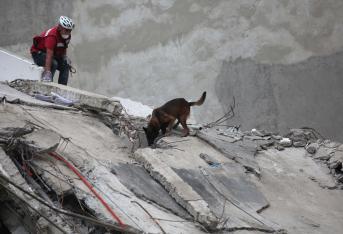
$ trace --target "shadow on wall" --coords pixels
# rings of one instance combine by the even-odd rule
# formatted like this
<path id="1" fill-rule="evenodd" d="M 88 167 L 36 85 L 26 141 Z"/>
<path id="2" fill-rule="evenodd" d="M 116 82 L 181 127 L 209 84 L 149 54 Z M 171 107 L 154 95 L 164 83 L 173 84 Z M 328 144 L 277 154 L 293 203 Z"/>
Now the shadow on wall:
<path id="1" fill-rule="evenodd" d="M 223 107 L 228 106 L 232 96 L 235 96 L 237 105 L 236 108 L 235 124 L 242 124 L 243 129 L 247 130 L 255 127 L 266 129 L 273 131 L 279 131 L 282 135 L 291 128 L 304 127 L 312 127 L 316 129 L 325 137 L 336 140 L 343 141 L 343 118 L 341 117 L 343 113 L 343 81 L 342 77 L 343 71 L 343 51 L 327 56 L 314 57 L 299 63 L 287 65 L 271 64 L 259 64 L 250 59 L 241 59 L 231 62 L 224 62 L 217 80 L 215 88 L 220 102 Z"/>

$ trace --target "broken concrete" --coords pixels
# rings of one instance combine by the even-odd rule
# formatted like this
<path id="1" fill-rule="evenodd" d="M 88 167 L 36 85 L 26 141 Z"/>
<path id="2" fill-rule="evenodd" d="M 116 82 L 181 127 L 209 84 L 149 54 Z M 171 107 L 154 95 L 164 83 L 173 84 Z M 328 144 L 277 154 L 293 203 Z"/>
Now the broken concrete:
<path id="1" fill-rule="evenodd" d="M 72 110 L 52 110 L 47 111 L 40 106 L 25 106 L 2 103 L 0 107 L 2 117 L 0 126 L 4 126 L 8 122 L 17 127 L 24 126 L 29 123 L 36 128 L 32 134 L 20 138 L 33 139 L 42 143 L 47 140 L 44 131 L 50 135 L 52 129 L 62 139 L 56 151 L 77 167 L 116 212 L 126 225 L 145 232 L 158 233 L 162 232 L 173 233 L 179 229 L 188 233 L 202 233 L 197 224 L 190 220 L 186 212 L 182 216 L 188 218 L 188 220 L 175 215 L 182 212 L 179 207 L 179 212 L 175 212 L 171 206 L 166 208 L 157 202 L 151 202 L 155 199 L 149 196 L 149 192 L 143 191 L 147 197 L 137 196 L 121 183 L 118 177 L 111 172 L 114 167 L 120 172 L 120 166 L 133 163 L 131 157 L 131 147 L 126 135 L 114 135 L 112 130 L 105 125 L 97 118 L 90 114 Z M 95 216 L 109 223 L 113 222 L 113 218 L 108 212 L 90 192 L 88 188 L 62 163 L 42 152 L 39 157 L 37 156 L 31 161 L 36 173 L 53 192 L 62 197 L 73 195 Z M 22 144 L 29 145 L 32 141 L 21 141 Z M 150 176 L 144 179 L 150 180 Z M 145 190 L 149 190 L 148 186 Z"/>
<path id="2" fill-rule="evenodd" d="M 343 227 L 341 221 L 343 217 L 343 207 L 340 205 L 343 201 L 343 190 L 328 189 L 336 184 L 329 172 L 324 166 L 313 161 L 312 159 L 303 148 L 287 148 L 283 151 L 278 151 L 274 149 L 270 149 L 266 151 L 260 151 L 256 158 L 257 162 L 261 167 L 261 178 L 257 181 L 253 176 L 256 185 L 265 196 L 271 205 L 260 214 L 264 217 L 279 224 L 290 233 L 340 233 Z"/>
<path id="3" fill-rule="evenodd" d="M 270 231 L 279 229 L 278 225 L 271 223 L 256 213 L 269 206 L 264 196 L 258 190 L 249 180 L 241 166 L 217 151 L 210 145 L 205 144 L 196 138 L 190 137 L 184 140 L 179 140 L 175 137 L 167 137 L 159 142 L 162 148 L 153 149 L 140 149 L 135 152 L 135 158 L 144 165 L 153 177 L 163 185 L 172 196 L 177 197 L 176 201 L 188 210 L 193 206 L 195 210 L 199 204 L 193 202 L 189 202 L 190 196 L 198 199 L 202 204 L 206 204 L 207 210 L 214 214 L 210 216 L 218 217 L 217 228 L 222 228 L 226 230 L 230 230 L 245 229 Z M 210 158 L 215 160 L 215 164 L 208 162 Z M 204 225 L 209 225 L 202 220 L 197 220 Z M 206 160 L 204 160 L 204 155 L 207 155 Z M 198 217 L 193 215 L 193 219 Z M 224 221 L 229 217 L 229 221 Z"/>
<path id="4" fill-rule="evenodd" d="M 205 129 L 198 132 L 197 136 L 213 146 L 217 149 L 221 151 L 224 155 L 233 160 L 239 163 L 243 166 L 248 170 L 258 175 L 260 174 L 259 165 L 255 162 L 254 155 L 256 154 L 257 148 L 246 143 L 242 141 L 229 142 L 232 141 L 229 137 L 222 135 L 217 134 L 216 130 L 212 129 Z"/>
<path id="5" fill-rule="evenodd" d="M 134 119 L 121 113 L 117 117 L 112 108 L 106 109 L 101 103 L 89 108 L 56 108 L 56 104 L 49 104 L 49 112 L 44 105 L 32 105 L 36 100 L 26 94 L 26 102 L 2 102 L 0 106 L 1 119 L 0 123 L 1 145 L 7 146 L 16 141 L 28 147 L 34 147 L 35 156 L 29 164 L 35 177 L 43 193 L 49 189 L 59 205 L 62 197 L 66 208 L 83 212 L 81 207 L 94 216 L 108 223 L 116 224 L 114 219 L 76 175 L 62 162 L 55 159 L 45 152 L 54 149 L 57 141 L 61 139 L 56 151 L 77 168 L 112 208 L 126 225 L 138 232 L 161 233 L 184 233 L 225 232 L 234 231 L 238 233 L 251 232 L 280 232 L 284 230 L 302 233 L 326 231 L 334 233 L 341 228 L 340 216 L 333 215 L 341 212 L 339 206 L 333 206 L 341 203 L 341 190 L 336 190 L 337 184 L 327 166 L 314 161 L 315 153 L 311 158 L 305 148 L 284 147 L 283 151 L 276 151 L 283 137 L 260 130 L 249 132 L 232 131 L 228 129 L 207 129 L 195 132 L 200 138 L 192 136 L 180 138 L 177 133 L 159 140 L 155 149 L 141 148 L 132 153 L 132 143 L 139 140 L 139 134 L 113 134 L 114 125 L 119 129 L 124 126 L 137 132 L 145 122 L 141 119 Z M 327 141 L 317 142 L 322 147 L 334 152 L 327 163 L 332 159 L 335 169 L 340 171 L 340 144 Z M 332 227 L 327 225 L 311 210 L 317 208 L 325 214 Z M 93 225 L 83 226 L 75 221 L 71 221 L 84 232 L 88 228 L 95 229 Z M 26 92 L 30 93 L 30 85 L 26 82 Z M 304 206 L 305 211 L 299 212 L 297 208 Z M 301 190 L 303 183 L 307 183 L 305 191 Z M 329 202 L 330 211 L 324 207 Z M 294 195 L 292 188 L 299 188 Z M 325 201 L 324 196 L 330 197 L 330 201 Z M 16 149 L 9 151 L 15 156 Z M 308 195 L 318 193 L 319 197 Z M 53 85 L 62 90 L 63 86 Z M 288 196 L 295 200 L 289 200 Z M 297 195 L 301 197 L 299 201 Z"/>
<path id="6" fill-rule="evenodd" d="M 125 186 L 138 197 L 144 200 L 153 202 L 179 216 L 188 220 L 192 219 L 189 213 L 176 202 L 161 185 L 161 184 L 154 180 L 151 180 L 149 173 L 142 167 L 137 165 L 127 164 L 120 164 L 120 166 L 114 166 L 110 172 L 114 173 Z"/>
<path id="7" fill-rule="evenodd" d="M 36 81 L 32 81 L 16 80 L 11 83 L 11 86 L 28 94 L 32 95 L 36 93 L 45 94 L 49 95 L 53 92 L 73 102 L 82 107 L 99 111 L 106 111 L 113 115 L 121 115 L 122 107 L 119 102 L 102 95 L 97 94 L 84 91 L 67 86 L 61 88 L 61 86 L 53 82 L 47 83 Z"/>
<path id="8" fill-rule="evenodd" d="M 12 88 L 4 82 L 0 82 L 0 99 L 3 101 L 11 103 L 15 103 L 19 104 L 21 103 L 27 105 L 33 106 L 50 107 L 58 109 L 71 109 L 71 108 L 46 102 L 35 99 L 34 100 L 31 96 Z M 23 83 L 28 82 L 27 80 Z M 31 81 L 34 82 L 36 81 Z"/>
<path id="9" fill-rule="evenodd" d="M 45 153 L 48 152 L 55 151 L 57 148 L 60 142 L 60 136 L 53 131 L 49 129 L 41 129 L 25 135 L 18 139 L 18 141 L 14 144 L 18 145 L 15 147 L 19 148 L 20 146 L 24 146 L 26 152 L 31 152 L 32 155 Z"/>
<path id="10" fill-rule="evenodd" d="M 57 232 L 56 228 L 45 221 L 38 221 L 43 218 L 38 215 L 35 211 L 30 209 L 27 205 L 17 198 L 10 195 L 3 202 L 7 200 L 13 200 L 21 204 L 21 209 L 17 211 L 20 213 L 30 214 L 27 216 L 31 218 L 24 218 L 22 221 L 26 227 L 30 227 L 30 232 L 40 232 L 43 230 L 53 233 Z M 12 186 L 7 184 L 7 187 L 21 199 L 25 200 L 30 206 L 47 216 L 51 219 L 53 219 L 57 225 L 62 226 L 64 230 L 68 233 L 72 232 L 71 226 L 64 221 L 65 217 L 55 213 L 55 212 L 48 209 L 35 200 L 25 194 Z M 10 179 L 16 184 L 27 191 L 34 191 L 25 180 L 21 175 L 14 163 L 12 161 L 0 147 L 0 162 L 1 160 L 0 169 L 0 173 Z M 6 184 L 3 180 L 0 179 L 2 185 Z"/>
<path id="11" fill-rule="evenodd" d="M 154 153 L 149 151 L 149 149 L 135 151 L 135 159 L 143 164 L 145 168 L 149 171 L 152 176 L 161 183 L 173 198 L 193 216 L 194 220 L 199 222 L 209 228 L 214 229 L 218 223 L 218 219 L 213 215 L 208 206 L 207 202 L 203 200 L 201 196 L 194 191 L 191 186 L 186 183 L 167 165 L 157 157 L 154 157 Z"/>
<path id="12" fill-rule="evenodd" d="M 306 149 L 308 153 L 312 154 L 316 153 L 319 148 L 319 144 L 317 143 L 312 143 L 308 145 L 304 148 Z"/>

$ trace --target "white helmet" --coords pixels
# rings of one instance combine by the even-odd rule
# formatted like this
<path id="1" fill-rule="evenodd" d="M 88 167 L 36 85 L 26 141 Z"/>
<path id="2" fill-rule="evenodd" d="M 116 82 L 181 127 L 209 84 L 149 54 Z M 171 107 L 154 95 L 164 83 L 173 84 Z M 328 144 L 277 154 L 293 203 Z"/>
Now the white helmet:
<path id="1" fill-rule="evenodd" d="M 74 24 L 72 20 L 68 17 L 64 16 L 60 16 L 59 21 L 59 26 L 60 24 L 63 28 L 71 30 L 74 28 Z"/>

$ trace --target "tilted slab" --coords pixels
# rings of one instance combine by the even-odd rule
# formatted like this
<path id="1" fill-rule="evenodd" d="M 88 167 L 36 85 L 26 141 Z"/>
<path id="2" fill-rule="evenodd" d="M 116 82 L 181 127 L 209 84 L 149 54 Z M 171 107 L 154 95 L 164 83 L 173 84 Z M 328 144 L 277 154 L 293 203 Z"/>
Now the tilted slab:
<path id="1" fill-rule="evenodd" d="M 153 149 L 148 148 L 137 150 L 134 157 L 149 171 L 153 178 L 160 182 L 173 197 L 184 207 L 190 197 L 189 196 L 201 197 L 199 201 L 205 202 L 211 213 L 221 221 L 216 227 L 232 231 L 241 229 L 271 231 L 280 229 L 277 224 L 272 223 L 260 216 L 257 212 L 269 206 L 269 204 L 265 197 L 249 179 L 241 165 L 231 160 L 203 141 L 193 137 L 182 138 L 172 136 L 168 137 L 164 137 L 160 142 L 159 148 Z M 194 191 L 186 194 L 179 192 L 176 197 L 173 193 L 180 191 L 185 191 L 185 184 Z M 187 203 L 192 205 L 192 201 Z"/>
<path id="2" fill-rule="evenodd" d="M 58 133 L 63 139 L 68 139 L 68 141 L 62 141 L 57 151 L 76 167 L 91 181 L 95 188 L 128 227 L 133 227 L 147 233 L 163 233 L 162 229 L 167 233 L 203 233 L 192 220 L 185 220 L 174 213 L 153 202 L 149 199 L 145 200 L 138 197 L 127 188 L 111 170 L 115 164 L 122 165 L 133 161 L 129 157 L 131 153 L 123 139 L 113 134 L 112 130 L 106 126 L 96 118 L 88 115 L 84 115 L 80 112 L 56 110 L 48 110 L 37 107 L 26 107 L 8 104 L 0 106 L 0 126 L 5 126 L 10 122 L 13 129 L 17 126 L 24 126 L 28 121 L 39 128 L 51 129 Z M 60 195 L 66 195 L 71 192 L 80 200 L 101 220 L 111 223 L 115 221 L 111 215 L 72 171 L 59 161 L 46 154 L 34 158 L 31 162 L 46 184 Z M 153 180 L 148 175 L 146 179 Z"/>
<path id="3" fill-rule="evenodd" d="M 0 82 L 0 100 L 4 100 L 4 102 L 15 103 L 21 103 L 32 106 L 51 107 L 57 109 L 75 109 L 68 107 L 59 105 L 39 100 L 36 99 L 25 93 L 23 93 L 9 86 L 4 82 Z"/>
<path id="4" fill-rule="evenodd" d="M 111 171 L 119 178 L 120 182 L 124 184 L 128 189 L 136 195 L 136 196 L 145 200 L 151 201 L 166 209 L 171 211 L 181 217 L 191 220 L 192 218 L 187 211 L 176 202 L 162 186 L 162 185 L 155 180 L 151 178 L 149 174 L 142 166 L 129 164 L 119 163 L 118 165 L 114 165 Z"/>
<path id="5" fill-rule="evenodd" d="M 55 132 L 49 129 L 41 129 L 34 131 L 23 136 L 18 139 L 16 143 L 17 147 L 22 147 L 33 154 L 39 154 L 56 150 L 60 142 L 60 136 Z"/>
<path id="6" fill-rule="evenodd" d="M 251 144 L 246 145 L 240 141 L 232 142 L 232 138 L 222 135 L 217 134 L 216 130 L 210 129 L 206 129 L 198 132 L 197 136 L 205 141 L 220 151 L 226 156 L 231 159 L 239 163 L 248 170 L 260 176 L 260 169 L 258 165 L 255 160 L 254 155 L 256 151 L 256 148 L 251 146 Z"/>
<path id="7" fill-rule="evenodd" d="M 221 167 L 217 168 L 210 167 L 205 169 L 204 167 L 202 172 L 203 172 L 208 174 L 208 178 L 212 183 L 216 184 L 216 189 L 220 190 L 226 197 L 231 199 L 237 202 L 237 204 L 245 207 L 247 211 L 251 212 L 259 212 L 269 206 L 269 203 L 263 194 L 257 189 L 256 185 L 249 181 L 242 167 L 237 166 L 237 163 L 224 163 Z"/>
<path id="8" fill-rule="evenodd" d="M 123 108 L 119 101 L 114 100 L 102 95 L 81 90 L 67 86 L 51 82 L 49 83 L 45 83 L 34 81 L 20 81 L 20 84 L 18 81 L 18 89 L 22 90 L 26 93 L 31 93 L 38 92 L 42 94 L 50 95 L 52 92 L 58 94 L 64 98 L 74 102 L 78 105 L 86 107 L 89 109 L 92 109 L 100 111 L 106 111 L 110 113 L 115 115 L 119 115 Z"/>
<path id="9" fill-rule="evenodd" d="M 196 192 L 181 178 L 167 165 L 162 162 L 153 152 L 155 150 L 149 149 L 140 149 L 135 152 L 135 159 L 144 165 L 145 168 L 149 171 L 153 178 L 160 182 L 166 189 L 173 198 L 193 216 L 195 220 L 210 228 L 214 228 L 218 225 L 218 220 L 211 211 L 208 206 L 207 202 L 203 200 L 201 196 Z"/>

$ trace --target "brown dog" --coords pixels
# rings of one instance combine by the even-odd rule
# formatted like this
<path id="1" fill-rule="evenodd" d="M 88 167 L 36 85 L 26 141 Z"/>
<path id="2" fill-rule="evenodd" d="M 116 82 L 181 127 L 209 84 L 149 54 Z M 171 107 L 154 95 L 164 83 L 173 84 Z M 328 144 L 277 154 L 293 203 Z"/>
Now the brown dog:
<path id="1" fill-rule="evenodd" d="M 187 136 L 189 133 L 189 129 L 186 122 L 188 117 L 190 113 L 190 106 L 197 105 L 201 105 L 204 103 L 206 96 L 206 92 L 203 92 L 202 96 L 198 101 L 194 102 L 188 102 L 183 98 L 179 98 L 169 101 L 162 106 L 153 110 L 152 115 L 147 128 L 143 127 L 146 135 L 149 146 L 153 144 L 159 133 L 159 130 L 161 130 L 164 135 L 167 131 L 170 132 L 176 119 L 178 120 L 176 127 L 180 122 L 183 129 L 183 136 Z"/>

